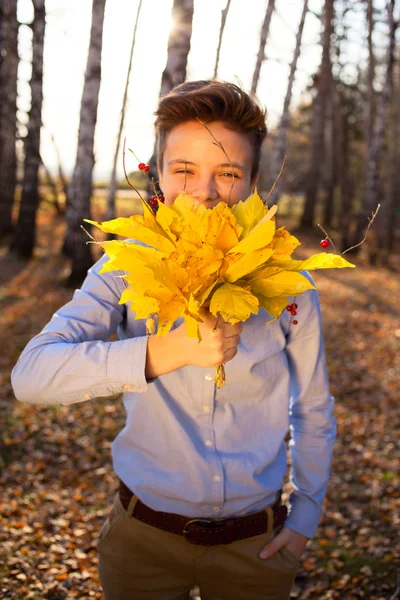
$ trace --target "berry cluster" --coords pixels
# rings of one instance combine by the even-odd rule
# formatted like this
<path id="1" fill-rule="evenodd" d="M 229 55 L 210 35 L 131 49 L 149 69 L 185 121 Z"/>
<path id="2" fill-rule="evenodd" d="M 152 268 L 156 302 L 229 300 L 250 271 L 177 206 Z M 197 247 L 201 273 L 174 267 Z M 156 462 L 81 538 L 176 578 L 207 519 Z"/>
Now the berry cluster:
<path id="1" fill-rule="evenodd" d="M 138 170 L 145 171 L 147 174 L 150 170 L 150 166 L 145 164 L 146 163 L 139 163 L 138 168 L 140 169 Z"/>
<path id="2" fill-rule="evenodd" d="M 286 310 L 290 312 L 292 316 L 296 316 L 297 314 L 297 310 L 298 306 L 296 303 L 292 303 L 286 307 Z M 294 320 L 292 321 L 293 325 L 297 325 L 298 324 L 298 320 Z"/>
<path id="3" fill-rule="evenodd" d="M 153 208 L 158 206 L 158 203 L 159 201 L 163 203 L 165 202 L 165 198 L 164 195 L 160 194 L 158 196 L 154 195 L 151 195 L 148 200 L 149 203 Z"/>

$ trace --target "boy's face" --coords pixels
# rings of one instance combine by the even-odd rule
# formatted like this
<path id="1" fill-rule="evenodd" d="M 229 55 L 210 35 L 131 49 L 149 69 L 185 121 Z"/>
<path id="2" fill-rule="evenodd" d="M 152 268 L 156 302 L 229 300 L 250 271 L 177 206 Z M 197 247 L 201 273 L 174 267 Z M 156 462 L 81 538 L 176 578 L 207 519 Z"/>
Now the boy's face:
<path id="1" fill-rule="evenodd" d="M 174 200 L 183 189 L 208 208 L 212 208 L 219 202 L 223 201 L 231 206 L 251 195 L 256 179 L 251 180 L 253 149 L 248 137 L 242 134 L 228 129 L 220 122 L 214 122 L 207 125 L 217 140 L 222 143 L 227 155 L 216 145 L 215 141 L 207 129 L 197 121 L 188 121 L 173 128 L 167 136 L 165 146 L 163 160 L 163 169 L 160 175 L 160 186 L 165 197 L 165 204 L 170 207 Z M 229 163 L 233 165 L 234 179 L 232 175 L 232 169 Z"/>

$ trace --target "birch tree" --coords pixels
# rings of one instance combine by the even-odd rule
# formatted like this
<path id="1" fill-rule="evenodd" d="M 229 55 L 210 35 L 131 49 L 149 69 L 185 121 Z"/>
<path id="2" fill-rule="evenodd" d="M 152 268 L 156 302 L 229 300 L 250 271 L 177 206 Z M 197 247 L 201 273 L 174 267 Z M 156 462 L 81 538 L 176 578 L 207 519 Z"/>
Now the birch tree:
<path id="1" fill-rule="evenodd" d="M 324 11 L 324 18 L 322 46 L 322 56 L 321 63 L 317 79 L 317 92 L 313 106 L 313 116 L 311 136 L 311 155 L 307 178 L 306 194 L 304 210 L 301 222 L 301 226 L 305 228 L 310 228 L 313 226 L 315 209 L 320 173 L 321 156 L 323 152 L 326 103 L 327 94 L 329 93 L 331 66 L 330 56 L 331 38 L 333 31 L 333 22 L 334 0 L 325 0 Z"/>
<path id="2" fill-rule="evenodd" d="M 184 82 L 186 79 L 188 55 L 190 51 L 194 8 L 194 0 L 174 0 L 172 8 L 172 19 L 173 25 L 169 34 L 167 54 L 167 62 L 161 78 L 160 94 L 160 98 L 164 96 L 177 85 Z M 153 153 L 149 163 L 150 168 L 149 177 L 157 178 L 157 161 L 156 150 L 157 142 L 155 141 Z M 149 185 L 149 192 L 153 193 L 151 188 Z"/>
<path id="3" fill-rule="evenodd" d="M 227 17 L 231 4 L 231 0 L 227 0 L 226 6 L 221 12 L 221 23 L 220 27 L 218 45 L 217 47 L 216 58 L 213 77 L 217 78 L 218 69 L 220 56 L 220 52 L 221 48 L 223 35 L 226 23 Z"/>
<path id="4" fill-rule="evenodd" d="M 372 212 L 376 209 L 379 199 L 380 180 L 379 176 L 380 160 L 384 143 L 384 139 L 385 125 L 392 96 L 393 84 L 393 72 L 396 28 L 398 24 L 394 19 L 393 10 L 394 10 L 395 0 L 389 0 L 387 3 L 388 23 L 389 29 L 387 54 L 386 59 L 386 75 L 384 84 L 378 100 L 377 110 L 371 142 L 368 149 L 366 183 L 363 201 L 363 214 L 366 218 L 371 216 Z"/>
<path id="5" fill-rule="evenodd" d="M 25 141 L 25 154 L 23 183 L 18 221 L 11 244 L 11 250 L 16 251 L 21 257 L 31 258 L 35 244 L 36 215 L 39 201 L 38 174 L 41 163 L 40 150 L 40 144 L 42 121 L 43 87 L 43 55 L 45 32 L 45 0 L 33 0 L 34 13 L 32 45 L 32 75 L 30 83 L 31 91 L 31 105 L 27 127 L 28 131 Z"/>
<path id="6" fill-rule="evenodd" d="M 268 37 L 271 20 L 273 12 L 275 8 L 275 0 L 269 0 L 260 35 L 260 41 L 259 48 L 256 61 L 255 69 L 253 75 L 251 89 L 251 93 L 256 93 L 257 88 L 259 80 L 261 69 L 262 64 L 265 59 L 265 48 Z"/>
<path id="7" fill-rule="evenodd" d="M 117 139 L 111 176 L 107 203 L 106 220 L 110 220 L 115 218 L 115 209 L 116 181 L 117 163 L 121 142 L 121 138 L 125 120 L 128 93 L 133 56 L 136 40 L 136 33 L 142 4 L 142 0 L 140 0 L 138 5 L 136 17 L 130 52 L 128 67 L 123 98 L 121 110 L 119 129 Z"/>
<path id="8" fill-rule="evenodd" d="M 94 139 L 97 116 L 98 102 L 101 77 L 101 63 L 103 28 L 105 7 L 106 0 L 93 0 L 92 11 L 92 19 L 89 48 L 81 105 L 77 152 L 75 165 L 70 185 L 68 189 L 66 214 L 67 222 L 67 229 L 63 251 L 72 261 L 69 283 L 73 285 L 82 281 L 93 261 L 87 236 L 80 227 L 84 218 L 90 218 L 90 207 L 92 192 L 92 180 L 94 164 Z"/>
<path id="9" fill-rule="evenodd" d="M 16 183 L 16 130 L 18 50 L 17 0 L 1 0 L 0 5 L 0 239 L 12 231 L 12 212 Z"/>
<path id="10" fill-rule="evenodd" d="M 400 69 L 398 66 L 397 71 L 397 84 L 396 89 L 393 95 L 391 110 L 391 120 L 392 126 L 389 132 L 389 139 L 388 180 L 386 204 L 387 204 L 387 217 L 385 225 L 386 233 L 384 240 L 385 256 L 386 265 L 389 261 L 389 254 L 394 251 L 395 243 L 396 213 L 400 215 Z"/>
<path id="11" fill-rule="evenodd" d="M 288 83 L 285 97 L 282 115 L 277 130 L 272 163 L 272 173 L 277 177 L 283 162 L 286 151 L 287 138 L 287 134 L 289 126 L 289 112 L 292 95 L 292 90 L 299 56 L 300 56 L 301 43 L 305 20 L 308 8 L 308 0 L 304 0 L 300 22 L 296 37 L 295 49 L 292 62 L 290 68 Z M 282 178 L 280 178 L 277 183 L 270 197 L 270 203 L 273 204 L 278 202 L 282 192 Z"/>
<path id="12" fill-rule="evenodd" d="M 375 66 L 376 61 L 375 58 L 372 38 L 374 29 L 373 8 L 373 0 L 367 0 L 367 6 L 366 17 L 368 33 L 367 37 L 368 51 L 368 64 L 367 87 L 367 98 L 365 118 L 365 127 L 367 147 L 370 147 L 373 128 L 373 117 L 375 108 L 374 106 L 375 94 L 374 90 Z"/>

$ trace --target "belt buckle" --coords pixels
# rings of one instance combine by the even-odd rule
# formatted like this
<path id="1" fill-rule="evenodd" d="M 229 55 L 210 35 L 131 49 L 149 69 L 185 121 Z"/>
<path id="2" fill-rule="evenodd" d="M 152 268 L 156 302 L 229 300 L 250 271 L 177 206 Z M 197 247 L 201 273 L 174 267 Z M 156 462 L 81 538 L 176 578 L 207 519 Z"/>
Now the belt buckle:
<path id="1" fill-rule="evenodd" d="M 192 540 L 187 536 L 191 533 L 186 529 L 193 523 L 197 523 L 201 526 L 202 523 L 213 524 L 215 520 L 210 520 L 198 518 L 196 518 L 187 521 L 184 526 L 183 532 L 182 533 L 185 539 L 189 542 L 193 544 L 197 544 L 198 543 Z"/>

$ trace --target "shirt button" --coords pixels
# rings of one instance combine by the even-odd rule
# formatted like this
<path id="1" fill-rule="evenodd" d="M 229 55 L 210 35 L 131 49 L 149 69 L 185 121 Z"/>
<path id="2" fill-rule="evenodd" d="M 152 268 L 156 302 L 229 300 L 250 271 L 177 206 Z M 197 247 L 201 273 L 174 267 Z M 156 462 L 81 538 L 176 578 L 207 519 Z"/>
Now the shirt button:
<path id="1" fill-rule="evenodd" d="M 214 474 L 213 479 L 215 482 L 219 482 L 221 481 L 221 477 L 219 475 L 215 475 Z"/>
<path id="2" fill-rule="evenodd" d="M 213 376 L 211 375 L 207 375 L 206 374 L 205 379 L 210 381 L 213 380 Z"/>
<path id="3" fill-rule="evenodd" d="M 219 512 L 220 510 L 220 506 L 214 506 L 213 508 L 214 512 Z"/>
<path id="4" fill-rule="evenodd" d="M 213 444 L 212 440 L 206 440 L 205 444 L 209 447 L 213 445 Z"/>
<path id="5" fill-rule="evenodd" d="M 87 400 L 91 398 L 91 395 L 88 393 L 87 393 L 83 395 L 84 399 L 88 399 Z"/>
<path id="6" fill-rule="evenodd" d="M 208 405 L 204 405 L 203 408 L 204 412 L 209 413 L 210 411 L 210 406 Z"/>

